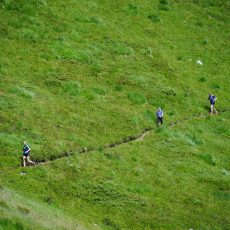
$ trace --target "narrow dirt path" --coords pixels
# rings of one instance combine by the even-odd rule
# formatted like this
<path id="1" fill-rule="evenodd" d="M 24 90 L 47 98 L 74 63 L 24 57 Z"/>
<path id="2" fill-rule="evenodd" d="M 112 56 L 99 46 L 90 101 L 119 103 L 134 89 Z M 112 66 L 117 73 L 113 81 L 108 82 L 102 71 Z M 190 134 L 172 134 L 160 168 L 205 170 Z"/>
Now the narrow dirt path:
<path id="1" fill-rule="evenodd" d="M 44 164 L 51 161 L 65 157 L 70 156 L 74 154 L 81 154 L 99 150 L 102 149 L 115 148 L 122 145 L 132 142 L 137 141 L 143 141 L 146 136 L 152 131 L 156 129 L 156 126 L 153 127 L 145 128 L 141 133 L 123 138 L 124 139 L 114 142 L 115 143 L 106 144 L 100 147 L 90 148 L 83 147 L 78 150 L 74 152 L 66 152 L 59 156 L 55 158 L 54 159 L 37 161 L 35 165 Z M 181 123 L 197 119 L 201 119 L 205 118 L 209 116 L 213 116 L 214 115 L 206 114 L 195 114 L 195 115 L 178 120 L 174 122 L 172 122 L 166 123 L 166 126 L 172 127 Z M 219 110 L 219 114 L 221 114 L 230 111 L 230 108 L 226 108 Z"/>
<path id="2" fill-rule="evenodd" d="M 126 137 L 120 140 L 113 143 L 102 145 L 104 146 L 98 147 L 93 147 L 89 148 L 83 147 L 74 152 L 70 151 L 68 152 L 64 152 L 58 156 L 54 157 L 50 159 L 47 159 L 35 161 L 36 162 L 35 166 L 43 165 L 61 158 L 67 157 L 76 154 L 81 154 L 99 150 L 102 149 L 115 148 L 122 145 L 132 142 L 137 141 L 143 141 L 146 136 L 152 131 L 156 129 L 156 126 L 153 127 L 145 128 L 141 133 L 134 135 Z M 205 118 L 213 115 L 207 114 L 195 114 L 195 115 L 178 120 L 174 122 L 165 123 L 166 125 L 167 126 L 172 127 L 181 123 L 187 122 L 192 120 Z M 218 111 L 220 112 L 217 114 L 221 114 L 230 111 L 230 108 L 225 108 Z M 16 169 L 20 167 L 16 168 L 12 169 L 1 172 L 1 173 L 5 173 Z"/>

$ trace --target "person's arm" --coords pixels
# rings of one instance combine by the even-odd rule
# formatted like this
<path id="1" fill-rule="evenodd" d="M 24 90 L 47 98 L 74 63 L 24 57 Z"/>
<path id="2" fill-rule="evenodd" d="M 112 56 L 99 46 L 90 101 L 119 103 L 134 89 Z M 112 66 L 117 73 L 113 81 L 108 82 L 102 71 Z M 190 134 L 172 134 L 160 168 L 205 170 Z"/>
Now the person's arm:
<path id="1" fill-rule="evenodd" d="M 26 153 L 30 152 L 30 149 L 28 145 L 27 148 Z"/>

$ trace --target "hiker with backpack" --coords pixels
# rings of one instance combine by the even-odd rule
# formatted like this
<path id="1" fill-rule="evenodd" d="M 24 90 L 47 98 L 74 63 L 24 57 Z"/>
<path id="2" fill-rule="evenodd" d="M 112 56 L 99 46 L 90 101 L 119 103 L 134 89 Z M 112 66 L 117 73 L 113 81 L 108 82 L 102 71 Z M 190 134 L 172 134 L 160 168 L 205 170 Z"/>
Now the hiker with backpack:
<path id="1" fill-rule="evenodd" d="M 159 107 L 156 113 L 157 123 L 157 125 L 158 127 L 160 123 L 162 126 L 163 122 L 163 114 L 164 116 L 163 110 Z"/>
<path id="2" fill-rule="evenodd" d="M 30 158 L 30 150 L 31 152 L 29 145 L 25 142 L 27 141 L 24 141 L 23 145 L 24 143 L 23 150 L 23 166 L 26 167 L 26 164 L 29 163 L 35 165 L 35 162 L 31 161 Z"/>
<path id="3" fill-rule="evenodd" d="M 217 99 L 217 97 L 215 95 L 209 94 L 208 100 L 210 101 L 210 114 L 213 114 L 214 111 L 216 114 L 218 113 L 216 109 L 215 108 L 215 103 Z"/>

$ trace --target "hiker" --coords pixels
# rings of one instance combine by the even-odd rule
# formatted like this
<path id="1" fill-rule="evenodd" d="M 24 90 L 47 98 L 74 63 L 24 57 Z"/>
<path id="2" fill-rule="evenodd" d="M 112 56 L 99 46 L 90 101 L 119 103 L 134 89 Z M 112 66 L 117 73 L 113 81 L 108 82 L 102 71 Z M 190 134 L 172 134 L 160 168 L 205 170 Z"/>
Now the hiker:
<path id="1" fill-rule="evenodd" d="M 163 124 L 163 110 L 159 107 L 156 113 L 157 121 L 157 125 L 159 125 L 159 123 Z"/>
<path id="2" fill-rule="evenodd" d="M 210 101 L 210 114 L 213 114 L 214 111 L 216 114 L 218 113 L 216 109 L 215 108 L 215 103 L 217 99 L 217 97 L 215 95 L 209 94 L 208 100 Z"/>
<path id="3" fill-rule="evenodd" d="M 35 165 L 35 162 L 31 161 L 30 158 L 30 148 L 28 144 L 27 145 L 26 141 L 24 141 L 23 152 L 23 166 L 26 167 L 26 162 L 31 164 Z"/>

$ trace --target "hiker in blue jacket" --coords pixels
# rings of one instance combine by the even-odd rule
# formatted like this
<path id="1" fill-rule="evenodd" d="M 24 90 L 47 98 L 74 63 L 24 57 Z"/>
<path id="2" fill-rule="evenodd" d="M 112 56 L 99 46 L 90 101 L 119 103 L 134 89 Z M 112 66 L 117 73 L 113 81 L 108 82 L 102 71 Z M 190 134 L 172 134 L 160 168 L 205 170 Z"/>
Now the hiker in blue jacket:
<path id="1" fill-rule="evenodd" d="M 157 125 L 162 124 L 163 124 L 163 114 L 164 114 L 162 109 L 159 107 L 156 113 L 157 121 Z"/>
<path id="2" fill-rule="evenodd" d="M 215 95 L 209 94 L 208 100 L 210 101 L 210 114 L 213 114 L 214 111 L 216 114 L 218 113 L 216 109 L 215 108 L 215 103 L 217 99 L 217 97 Z"/>
<path id="3" fill-rule="evenodd" d="M 26 163 L 29 163 L 35 165 L 35 162 L 31 161 L 30 158 L 30 150 L 31 152 L 29 145 L 25 142 L 27 141 L 24 141 L 23 152 L 23 166 L 26 167 Z"/>

